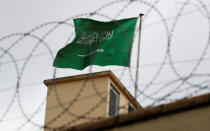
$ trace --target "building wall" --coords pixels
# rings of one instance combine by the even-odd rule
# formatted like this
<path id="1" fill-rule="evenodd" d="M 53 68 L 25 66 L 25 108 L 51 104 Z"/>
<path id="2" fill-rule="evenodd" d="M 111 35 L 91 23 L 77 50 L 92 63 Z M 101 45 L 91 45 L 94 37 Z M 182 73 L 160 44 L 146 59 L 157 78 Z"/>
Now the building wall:
<path id="1" fill-rule="evenodd" d="M 93 79 L 81 80 L 70 81 L 61 83 L 56 83 L 56 88 L 52 85 L 48 85 L 48 94 L 47 99 L 45 121 L 45 126 L 48 122 L 49 123 L 51 124 L 47 126 L 53 127 L 57 127 L 60 126 L 65 125 L 70 122 L 69 126 L 80 124 L 89 121 L 89 119 L 83 119 L 83 118 L 78 120 L 78 117 L 84 115 L 90 118 L 106 117 L 107 95 L 107 88 L 109 85 L 108 77 L 97 77 Z M 67 113 L 64 110 L 64 108 L 68 108 L 69 104 L 71 105 Z M 103 102 L 101 98 L 101 97 L 105 98 Z M 57 101 L 59 101 L 63 104 L 58 104 L 60 103 Z"/>
<path id="2" fill-rule="evenodd" d="M 104 117 L 109 117 L 109 102 L 110 86 L 111 84 L 118 90 L 119 94 L 119 114 L 123 114 L 128 113 L 128 103 L 130 103 L 133 107 L 131 99 L 129 95 L 121 91 L 126 91 L 119 82 L 112 79 L 109 74 L 100 76 L 88 77 L 83 76 L 75 78 L 60 78 L 59 82 L 52 84 L 52 80 L 44 83 L 48 86 L 48 93 L 46 107 L 45 122 L 45 126 L 48 127 L 57 128 L 68 124 L 68 127 L 78 125 L 83 123 L 92 121 L 93 119 L 98 120 L 99 117 L 106 118 Z M 81 116 L 85 116 L 84 118 L 80 118 Z M 119 88 L 120 85 L 120 90 Z"/>
<path id="3" fill-rule="evenodd" d="M 105 130 L 108 131 L 152 131 L 210 131 L 210 105 L 198 108 L 195 108 L 191 110 L 184 111 L 171 114 L 147 120 L 136 122 L 135 123 L 122 126 L 118 126 L 114 128 Z"/>

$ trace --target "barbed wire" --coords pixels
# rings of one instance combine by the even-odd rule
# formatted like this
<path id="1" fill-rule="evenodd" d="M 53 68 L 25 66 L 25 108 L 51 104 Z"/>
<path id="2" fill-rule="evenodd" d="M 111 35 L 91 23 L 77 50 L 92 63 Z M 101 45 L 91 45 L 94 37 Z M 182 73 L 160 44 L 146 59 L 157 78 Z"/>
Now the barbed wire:
<path id="1" fill-rule="evenodd" d="M 150 76 L 150 80 L 144 84 L 138 84 L 138 100 L 141 104 L 150 100 L 145 107 L 149 107 L 164 103 L 175 101 L 179 99 L 195 96 L 202 92 L 210 92 L 210 85 L 209 87 L 210 79 L 210 72 L 205 69 L 205 73 L 199 72 L 201 65 L 209 60 L 210 28 L 210 15 L 208 9 L 209 4 L 204 3 L 202 0 L 193 0 L 197 3 L 191 3 L 192 0 L 186 0 L 183 2 L 179 2 L 180 7 L 175 16 L 165 16 L 158 6 L 161 0 L 155 0 L 151 2 L 144 0 L 114 0 L 99 7 L 94 11 L 78 14 L 61 21 L 52 21 L 39 25 L 27 32 L 15 33 L 0 37 L 0 44 L 6 41 L 15 39 L 15 41 L 6 48 L 0 45 L 0 69 L 2 70 L 6 65 L 10 64 L 14 65 L 16 72 L 16 86 L 0 88 L 0 94 L 10 90 L 14 90 L 8 103 L 4 111 L 0 117 L 0 122 L 5 122 L 6 116 L 10 113 L 11 109 L 14 105 L 15 101 L 17 101 L 18 107 L 22 114 L 17 118 L 23 118 L 26 120 L 15 128 L 15 131 L 23 130 L 28 125 L 32 125 L 32 129 L 41 130 L 64 130 L 73 125 L 80 120 L 93 121 L 106 118 L 106 114 L 96 117 L 89 115 L 99 108 L 103 103 L 108 104 L 103 92 L 99 91 L 95 80 L 92 76 L 92 73 L 87 75 L 91 78 L 90 80 L 94 93 L 86 98 L 92 97 L 93 95 L 98 97 L 98 101 L 90 109 L 85 111 L 81 114 L 77 114 L 70 109 L 81 100 L 81 96 L 84 91 L 88 80 L 84 80 L 82 84 L 78 89 L 78 91 L 71 100 L 63 102 L 56 86 L 57 68 L 50 67 L 52 72 L 53 86 L 52 88 L 48 88 L 48 92 L 46 96 L 34 110 L 33 112 L 27 113 L 24 107 L 21 89 L 30 86 L 41 85 L 41 82 L 38 82 L 23 84 L 23 76 L 27 69 L 29 62 L 34 58 L 50 55 L 50 61 L 52 62 L 58 49 L 53 49 L 46 39 L 62 25 L 66 28 L 75 29 L 72 23 L 72 19 L 81 17 L 90 18 L 99 18 L 101 17 L 108 20 L 114 20 L 119 18 L 124 12 L 129 11 L 130 6 L 139 4 L 139 6 L 147 8 L 143 22 L 143 31 L 148 27 L 154 26 L 158 24 L 162 24 L 162 29 L 165 31 L 166 41 L 165 45 L 166 49 L 161 61 L 157 63 L 145 64 L 140 65 L 140 71 L 145 67 L 157 67 L 153 75 Z M 206 43 L 198 59 L 191 59 L 175 61 L 172 56 L 172 45 L 176 44 L 174 37 L 175 33 L 177 33 L 177 27 L 181 17 L 184 17 L 198 10 L 207 22 L 208 37 L 207 38 Z M 46 108 L 46 111 L 56 108 L 60 108 L 60 112 L 50 120 L 44 123 L 46 124 L 36 122 L 34 119 L 44 108 L 46 100 L 48 95 L 54 95 L 58 105 L 52 107 Z M 21 45 L 26 38 L 30 38 L 37 41 L 30 51 L 27 56 L 16 58 L 14 54 L 11 50 L 16 48 L 17 45 Z M 120 68 L 111 70 L 115 73 L 120 71 L 118 78 L 123 81 L 123 77 L 129 77 L 128 81 L 132 84 L 126 86 L 127 88 L 134 89 L 135 82 L 134 71 L 136 70 L 136 66 L 131 65 L 130 68 Z M 177 64 L 185 64 L 188 63 L 193 63 L 194 65 L 192 69 L 187 73 L 181 74 L 178 70 Z M 157 82 L 163 72 L 169 67 L 173 74 L 174 79 Z M 115 5 L 119 5 L 123 3 L 123 5 L 115 15 L 104 12 L 102 13 L 103 10 Z M 63 124 L 59 126 L 54 126 L 52 125 L 61 119 L 65 114 L 72 118 L 72 120 L 63 122 Z M 149 24 L 145 24 L 151 13 L 155 13 L 160 20 Z M 65 42 L 60 44 L 63 45 L 69 44 L 74 35 L 74 31 L 69 33 L 69 34 Z M 51 27 L 44 35 L 40 36 L 36 35 L 36 31 L 47 28 Z M 48 52 L 36 53 L 34 52 L 41 46 Z M 184 11 L 188 6 L 193 4 L 196 8 L 196 9 Z M 94 72 L 94 66 L 90 66 L 88 70 L 89 73 Z M 5 56 L 9 56 L 10 60 L 4 60 Z M 23 62 L 22 66 L 19 66 L 18 62 Z M 135 33 L 136 35 L 139 31 L 137 27 Z M 168 20 L 173 21 L 170 26 Z M 126 105 L 122 105 L 122 109 L 126 107 Z M 187 93 L 184 95 L 178 95 L 182 93 Z M 134 40 L 138 38 L 134 35 Z"/>

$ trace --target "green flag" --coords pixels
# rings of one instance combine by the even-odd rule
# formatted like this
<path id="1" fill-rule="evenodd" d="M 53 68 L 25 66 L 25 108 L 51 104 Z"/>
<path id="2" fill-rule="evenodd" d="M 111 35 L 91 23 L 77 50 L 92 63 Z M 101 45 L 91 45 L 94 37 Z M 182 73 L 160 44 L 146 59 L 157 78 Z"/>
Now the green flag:
<path id="1" fill-rule="evenodd" d="M 53 65 L 57 67 L 64 68 L 71 68 L 81 70 L 85 68 L 90 65 L 95 65 L 104 66 L 109 65 L 130 66 L 130 57 L 133 38 L 137 17 L 132 18 L 110 21 L 106 22 L 102 22 L 84 18 L 80 18 L 74 19 L 75 31 L 75 37 L 73 41 L 69 44 L 63 48 L 59 50 L 54 61 Z"/>

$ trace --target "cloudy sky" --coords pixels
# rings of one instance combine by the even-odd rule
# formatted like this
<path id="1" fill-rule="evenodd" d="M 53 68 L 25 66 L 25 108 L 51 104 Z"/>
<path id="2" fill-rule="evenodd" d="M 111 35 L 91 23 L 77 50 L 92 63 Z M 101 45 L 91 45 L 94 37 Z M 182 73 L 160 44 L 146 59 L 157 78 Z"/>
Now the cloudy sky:
<path id="1" fill-rule="evenodd" d="M 87 1 L 81 0 L 33 0 L 20 0 L 16 1 L 12 0 L 0 0 L 0 14 L 1 18 L 0 23 L 0 101 L 1 105 L 0 110 L 0 127 L 2 130 L 13 131 L 43 130 L 39 127 L 43 125 L 45 106 L 45 100 L 47 92 L 47 88 L 43 84 L 43 80 L 52 78 L 55 73 L 52 63 L 57 51 L 72 40 L 74 36 L 73 17 L 91 18 L 102 21 L 132 17 L 137 17 L 139 13 L 144 13 L 143 22 L 142 37 L 140 53 L 139 85 L 138 100 L 143 107 L 151 106 L 169 102 L 186 97 L 190 97 L 208 92 L 210 91 L 209 83 L 210 69 L 209 71 L 210 61 L 209 41 L 210 39 L 210 15 L 209 10 L 210 4 L 208 0 L 147 0 L 143 1 L 139 0 L 135 1 L 125 0 L 91 0 Z M 68 76 L 106 70 L 112 70 L 132 94 L 134 94 L 134 85 L 136 65 L 136 59 L 138 39 L 138 27 L 139 23 L 137 23 L 132 52 L 131 63 L 131 68 L 126 68 L 115 66 L 100 67 L 96 66 L 88 67 L 82 71 L 71 69 L 56 69 L 56 77 Z M 29 123 L 26 118 L 32 115 L 36 115 Z M 18 93 L 16 88 L 19 83 Z M 95 14 L 90 16 L 91 12 Z M 60 22 L 65 21 L 65 23 Z"/>

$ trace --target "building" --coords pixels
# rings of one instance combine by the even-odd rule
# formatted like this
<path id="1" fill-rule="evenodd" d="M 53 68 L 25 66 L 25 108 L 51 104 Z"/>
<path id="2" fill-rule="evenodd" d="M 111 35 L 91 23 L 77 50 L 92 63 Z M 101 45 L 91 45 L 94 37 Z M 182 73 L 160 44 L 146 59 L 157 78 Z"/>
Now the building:
<path id="1" fill-rule="evenodd" d="M 46 106 L 45 122 L 45 126 L 54 128 L 63 127 L 64 125 L 73 126 L 91 121 L 96 121 L 103 118 L 112 117 L 117 116 L 121 114 L 127 114 L 127 113 L 135 110 L 138 111 L 142 111 L 143 109 L 139 103 L 133 97 L 127 90 L 114 74 L 110 71 L 105 71 L 101 72 L 87 74 L 54 79 L 46 80 L 45 79 L 44 83 L 48 88 L 48 92 Z"/>

